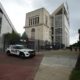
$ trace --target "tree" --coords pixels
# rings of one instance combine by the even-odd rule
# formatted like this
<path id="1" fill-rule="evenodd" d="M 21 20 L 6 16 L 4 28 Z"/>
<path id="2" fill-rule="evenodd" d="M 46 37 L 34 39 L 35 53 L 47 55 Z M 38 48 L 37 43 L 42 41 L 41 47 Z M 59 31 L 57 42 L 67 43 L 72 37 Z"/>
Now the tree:
<path id="1" fill-rule="evenodd" d="M 27 42 L 28 38 L 26 32 L 24 32 L 21 37 L 22 40 L 26 40 Z"/>
<path id="2" fill-rule="evenodd" d="M 20 42 L 20 35 L 18 33 L 14 32 L 13 31 L 10 35 L 10 44 L 15 44 Z"/>
<path id="3" fill-rule="evenodd" d="M 22 44 L 24 44 L 27 48 L 28 44 L 28 37 L 25 31 L 22 35 L 20 40 Z"/>
<path id="4" fill-rule="evenodd" d="M 79 48 L 79 54 L 76 65 L 76 69 L 79 69 L 80 71 L 80 29 L 78 30 L 79 36 L 78 46 Z"/>
<path id="5" fill-rule="evenodd" d="M 79 42 L 80 40 L 80 29 L 78 30 L 79 36 Z"/>
<path id="6" fill-rule="evenodd" d="M 12 33 L 8 33 L 4 34 L 4 51 L 6 47 L 7 46 L 13 44 L 19 43 L 20 41 L 20 35 L 17 33 L 13 31 Z"/>

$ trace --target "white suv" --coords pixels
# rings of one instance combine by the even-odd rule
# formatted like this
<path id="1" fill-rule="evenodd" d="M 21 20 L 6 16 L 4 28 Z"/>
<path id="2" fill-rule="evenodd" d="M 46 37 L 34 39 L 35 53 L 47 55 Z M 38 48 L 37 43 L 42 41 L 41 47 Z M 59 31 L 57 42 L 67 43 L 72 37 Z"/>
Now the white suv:
<path id="1" fill-rule="evenodd" d="M 22 45 L 10 45 L 9 48 L 6 49 L 6 51 L 7 55 L 11 55 L 12 54 L 17 55 L 23 58 L 33 56 L 35 56 L 35 51 L 31 49 L 27 49 Z"/>

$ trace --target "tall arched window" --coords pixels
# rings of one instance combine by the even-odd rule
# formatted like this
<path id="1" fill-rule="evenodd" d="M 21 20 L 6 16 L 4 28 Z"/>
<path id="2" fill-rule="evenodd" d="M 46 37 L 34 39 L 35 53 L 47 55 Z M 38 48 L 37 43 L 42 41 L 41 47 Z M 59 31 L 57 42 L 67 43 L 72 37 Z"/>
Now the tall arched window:
<path id="1" fill-rule="evenodd" d="M 34 40 L 35 40 L 35 29 L 33 27 L 31 30 L 31 39 Z"/>

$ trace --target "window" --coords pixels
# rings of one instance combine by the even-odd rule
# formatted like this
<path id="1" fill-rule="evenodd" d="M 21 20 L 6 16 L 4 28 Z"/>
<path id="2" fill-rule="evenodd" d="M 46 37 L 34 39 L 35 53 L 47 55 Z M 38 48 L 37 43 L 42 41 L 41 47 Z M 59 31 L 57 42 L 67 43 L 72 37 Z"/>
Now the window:
<path id="1" fill-rule="evenodd" d="M 22 45 L 18 46 L 19 45 L 11 47 L 14 49 L 22 49 L 26 48 Z"/>
<path id="2" fill-rule="evenodd" d="M 39 24 L 39 16 L 36 16 L 36 24 Z"/>
<path id="3" fill-rule="evenodd" d="M 29 26 L 30 26 L 34 25 L 39 24 L 39 16 L 33 16 L 35 17 L 30 17 L 29 20 Z"/>
<path id="4" fill-rule="evenodd" d="M 1 30 L 2 18 L 0 18 L 0 32 L 1 34 Z"/>
<path id="5" fill-rule="evenodd" d="M 36 23 L 36 16 L 35 18 L 35 25 Z"/>
<path id="6" fill-rule="evenodd" d="M 52 35 L 52 38 L 51 36 L 53 42 L 54 38 Z"/>
<path id="7" fill-rule="evenodd" d="M 54 27 L 54 17 L 51 17 L 51 27 Z"/>
<path id="8" fill-rule="evenodd" d="M 32 24 L 32 18 L 30 16 L 29 21 L 29 26 L 33 25 Z"/>
<path id="9" fill-rule="evenodd" d="M 55 27 L 62 27 L 62 15 L 57 15 L 55 18 Z"/>
<path id="10" fill-rule="evenodd" d="M 51 27 L 52 34 L 54 34 L 54 27 Z"/>
<path id="11" fill-rule="evenodd" d="M 55 34 L 62 34 L 62 28 L 57 28 L 59 29 L 55 29 Z"/>
<path id="12" fill-rule="evenodd" d="M 55 36 L 56 43 L 62 43 L 62 36 Z"/>
<path id="13" fill-rule="evenodd" d="M 31 39 L 34 40 L 35 40 L 35 29 L 33 27 L 31 30 Z"/>
<path id="14" fill-rule="evenodd" d="M 32 18 L 31 20 L 31 26 L 32 24 Z"/>
<path id="15" fill-rule="evenodd" d="M 48 23 L 48 17 L 46 15 L 45 18 L 46 16 L 45 20 L 47 20 L 45 22 L 47 26 Z"/>
<path id="16" fill-rule="evenodd" d="M 33 18 L 33 26 L 35 23 L 35 18 Z"/>
<path id="17" fill-rule="evenodd" d="M 31 26 L 31 18 L 29 18 L 29 26 Z"/>

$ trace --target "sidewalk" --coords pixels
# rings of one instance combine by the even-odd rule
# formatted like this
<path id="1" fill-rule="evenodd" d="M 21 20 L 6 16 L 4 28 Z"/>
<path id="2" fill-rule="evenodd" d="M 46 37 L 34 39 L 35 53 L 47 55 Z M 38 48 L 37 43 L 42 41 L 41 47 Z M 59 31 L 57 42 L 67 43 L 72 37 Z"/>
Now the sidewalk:
<path id="1" fill-rule="evenodd" d="M 77 59 L 77 55 L 72 55 L 74 54 L 68 55 L 61 55 L 63 54 L 59 55 L 53 54 L 55 55 L 49 54 L 50 52 L 47 52 L 43 59 L 38 71 L 36 75 L 34 80 L 69 80 L 69 76 L 71 72 L 75 65 Z M 60 54 L 60 51 L 55 52 L 58 53 L 59 52 Z M 47 54 L 48 53 L 48 56 L 46 56 Z M 54 54 L 54 51 L 53 52 Z"/>

